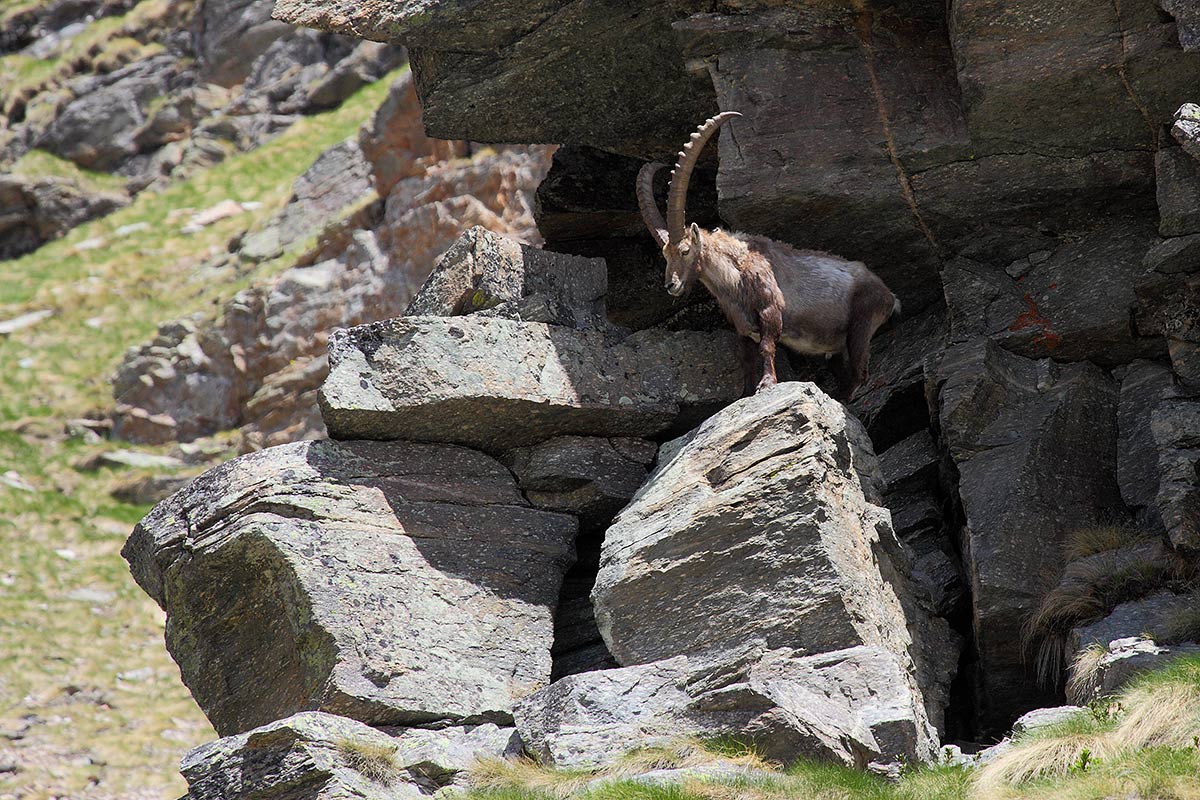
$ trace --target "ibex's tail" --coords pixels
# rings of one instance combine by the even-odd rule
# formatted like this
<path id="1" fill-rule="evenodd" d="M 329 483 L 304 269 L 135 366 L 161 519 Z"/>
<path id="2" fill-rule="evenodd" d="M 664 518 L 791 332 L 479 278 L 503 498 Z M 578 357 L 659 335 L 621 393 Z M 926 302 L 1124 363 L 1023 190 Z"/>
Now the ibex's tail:
<path id="1" fill-rule="evenodd" d="M 899 298 L 895 298 L 894 301 L 892 313 L 892 317 L 897 321 L 901 320 L 902 315 L 902 311 L 901 302 Z"/>

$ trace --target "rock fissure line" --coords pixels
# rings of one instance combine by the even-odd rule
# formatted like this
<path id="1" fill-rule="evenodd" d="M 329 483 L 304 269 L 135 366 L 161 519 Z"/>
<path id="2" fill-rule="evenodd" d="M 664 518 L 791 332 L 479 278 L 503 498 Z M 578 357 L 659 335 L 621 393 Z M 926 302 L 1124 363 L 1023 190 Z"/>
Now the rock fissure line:
<path id="1" fill-rule="evenodd" d="M 922 215 L 908 176 L 898 155 L 883 92 L 875 66 L 875 56 L 873 44 L 873 31 L 874 15 L 866 8 L 864 0 L 853 0 L 853 6 L 856 12 L 856 25 L 859 41 L 864 53 L 864 61 L 876 106 L 878 116 L 885 139 L 885 147 L 889 158 L 896 172 L 898 182 L 903 199 L 910 210 L 919 229 L 933 248 L 939 259 L 942 259 L 942 248 Z"/>
<path id="2" fill-rule="evenodd" d="M 1150 131 L 1152 144 L 1156 150 L 1160 141 L 1157 127 L 1153 122 L 1149 111 L 1137 95 L 1127 76 L 1126 67 L 1128 60 L 1128 51 L 1121 7 L 1121 0 L 1112 0 L 1113 8 L 1116 16 L 1121 52 L 1119 61 L 1114 66 L 1128 96 L 1139 112 Z"/>

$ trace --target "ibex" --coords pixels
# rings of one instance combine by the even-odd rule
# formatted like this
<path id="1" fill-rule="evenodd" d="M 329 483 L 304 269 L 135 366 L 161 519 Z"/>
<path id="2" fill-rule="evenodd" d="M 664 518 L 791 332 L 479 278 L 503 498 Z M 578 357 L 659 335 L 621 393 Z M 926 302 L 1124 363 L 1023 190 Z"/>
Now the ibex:
<path id="1" fill-rule="evenodd" d="M 881 279 L 863 264 L 816 251 L 798 249 L 766 237 L 687 226 L 685 210 L 689 180 L 703 147 L 725 122 L 742 114 L 726 111 L 702 123 L 679 154 L 669 185 L 666 223 L 653 197 L 653 180 L 663 163 L 645 164 L 639 173 L 636 190 L 642 217 L 666 258 L 666 290 L 674 297 L 689 291 L 698 279 L 710 291 L 741 338 L 748 385 L 752 385 L 755 342 L 762 367 L 755 391 L 776 384 L 775 353 L 778 341 L 802 354 L 841 355 L 836 372 L 843 400 L 849 401 L 868 377 L 869 341 L 879 327 L 901 308 L 899 302 Z"/>

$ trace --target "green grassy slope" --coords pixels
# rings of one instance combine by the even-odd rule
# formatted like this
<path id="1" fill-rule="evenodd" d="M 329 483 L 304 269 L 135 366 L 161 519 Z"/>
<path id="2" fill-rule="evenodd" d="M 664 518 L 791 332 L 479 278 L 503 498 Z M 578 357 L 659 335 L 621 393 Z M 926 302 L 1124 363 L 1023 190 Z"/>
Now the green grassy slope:
<path id="1" fill-rule="evenodd" d="M 293 180 L 327 147 L 355 133 L 383 99 L 394 75 L 359 91 L 339 109 L 306 119 L 256 151 L 240 155 L 158 194 L 143 194 L 130 207 L 88 224 L 18 260 L 0 262 L 0 321 L 33 310 L 53 310 L 54 317 L 0 340 L 0 762 L 16 760 L 19 772 L 0 774 L 0 795 L 39 800 L 58 796 L 98 798 L 176 798 L 186 787 L 175 771 L 183 751 L 215 736 L 181 683 L 162 641 L 163 618 L 156 605 L 135 586 L 118 551 L 133 524 L 149 509 L 113 501 L 108 494 L 115 480 L 135 473 L 77 470 L 72 464 L 100 449 L 122 447 L 121 443 L 88 444 L 65 434 L 65 421 L 111 403 L 109 377 L 125 349 L 148 340 L 161 322 L 219 304 L 247 285 L 289 265 L 284 257 L 218 283 L 195 272 L 198 265 L 226 248 L 230 237 L 269 217 L 287 201 Z M 189 215 L 227 198 L 264 205 L 190 235 L 179 232 Z M 32 491 L 7 486 L 4 474 L 28 484 Z M 121 237 L 116 230 L 137 223 L 148 224 Z M 103 246 L 79 250 L 78 244 L 100 239 Z"/>

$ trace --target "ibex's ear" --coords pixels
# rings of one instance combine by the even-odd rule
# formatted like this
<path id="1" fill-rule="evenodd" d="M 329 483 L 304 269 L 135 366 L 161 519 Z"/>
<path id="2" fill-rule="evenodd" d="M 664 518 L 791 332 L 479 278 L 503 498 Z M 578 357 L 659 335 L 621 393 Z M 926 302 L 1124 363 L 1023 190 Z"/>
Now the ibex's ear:
<path id="1" fill-rule="evenodd" d="M 700 229 L 697 223 L 692 223 L 690 227 L 690 234 L 693 244 L 693 248 L 696 255 L 699 256 L 702 246 L 702 242 Z"/>

